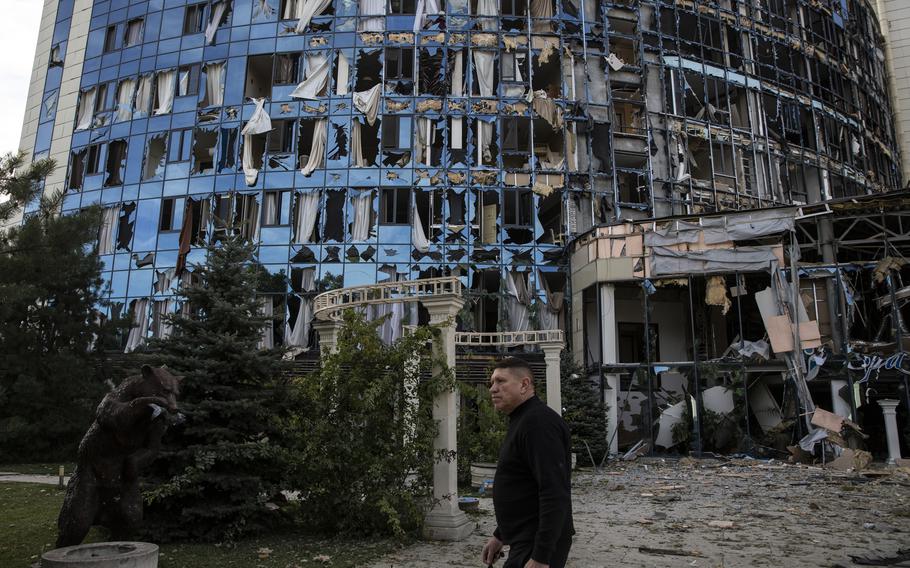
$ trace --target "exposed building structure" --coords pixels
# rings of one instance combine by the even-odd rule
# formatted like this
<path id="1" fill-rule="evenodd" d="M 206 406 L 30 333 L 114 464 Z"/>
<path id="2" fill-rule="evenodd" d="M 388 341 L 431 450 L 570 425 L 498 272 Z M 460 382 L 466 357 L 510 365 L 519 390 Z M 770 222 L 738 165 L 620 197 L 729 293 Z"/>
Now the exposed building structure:
<path id="1" fill-rule="evenodd" d="M 644 438 L 656 444 L 666 405 L 685 423 L 685 391 L 707 409 L 702 387 L 738 384 L 755 375 L 746 390 L 769 408 L 764 424 L 802 414 L 821 402 L 803 350 L 827 347 L 823 377 L 837 357 L 902 352 L 903 197 L 877 197 L 902 185 L 879 23 L 870 0 L 285 0 L 133 1 L 47 0 L 22 146 L 35 157 L 55 156 L 62 166 L 46 186 L 66 191 L 65 212 L 102 203 L 105 221 L 98 240 L 115 309 L 133 314 L 136 325 L 123 342 L 128 353 L 169 330 L 163 316 L 179 308 L 175 293 L 204 259 L 206 245 L 235 233 L 258 243 L 258 260 L 276 279 L 262 295 L 263 312 L 275 316 L 275 325 L 264 331 L 262 345 L 286 344 L 300 357 L 316 356 L 315 297 L 336 288 L 455 276 L 465 290 L 456 330 L 481 334 L 563 330 L 579 360 L 593 370 L 613 411 L 614 448 L 619 451 Z M 381 331 L 391 341 L 408 325 L 432 321 L 427 307 L 403 301 L 366 306 L 372 316 L 389 316 Z M 887 277 L 894 314 L 886 321 L 867 268 L 895 258 Z M 689 429 L 696 452 L 709 447 L 701 435 L 706 416 L 697 411 Z M 484 350 L 480 340 L 459 345 L 462 355 Z M 753 351 L 769 361 L 756 366 L 738 359 Z M 881 221 L 872 221 L 864 207 L 880 208 Z M 869 296 L 862 305 L 850 304 L 859 289 Z"/>
<path id="2" fill-rule="evenodd" d="M 910 80 L 910 51 L 910 6 L 900 0 L 875 0 L 875 6 L 885 40 L 884 52 L 889 76 L 897 142 L 903 156 L 910 156 Z M 903 164 L 903 179 L 910 180 L 910 161 L 904 159 Z"/>

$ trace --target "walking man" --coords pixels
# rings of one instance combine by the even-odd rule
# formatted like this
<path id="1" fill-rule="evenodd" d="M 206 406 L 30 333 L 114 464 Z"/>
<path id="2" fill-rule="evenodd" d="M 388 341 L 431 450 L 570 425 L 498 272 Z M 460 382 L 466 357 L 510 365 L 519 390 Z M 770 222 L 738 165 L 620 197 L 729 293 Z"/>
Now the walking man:
<path id="1" fill-rule="evenodd" d="M 571 463 L 569 431 L 563 419 L 536 396 L 533 373 L 525 360 L 509 357 L 495 365 L 490 381 L 490 391 L 494 407 L 509 416 L 508 430 L 500 450 L 494 482 L 494 503 L 497 528 L 482 550 L 482 561 L 487 566 L 494 564 L 504 545 L 509 545 L 509 556 L 503 568 L 561 568 L 565 566 L 574 530 L 571 507 Z"/>

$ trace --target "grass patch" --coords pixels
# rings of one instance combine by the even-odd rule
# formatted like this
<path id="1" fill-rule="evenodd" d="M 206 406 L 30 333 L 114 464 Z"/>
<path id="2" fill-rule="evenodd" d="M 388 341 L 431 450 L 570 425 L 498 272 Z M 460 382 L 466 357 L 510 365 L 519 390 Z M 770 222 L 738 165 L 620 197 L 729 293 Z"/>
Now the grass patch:
<path id="1" fill-rule="evenodd" d="M 50 475 L 57 476 L 60 464 L 65 467 L 65 475 L 70 475 L 73 471 L 75 467 L 75 463 L 34 463 L 32 464 L 4 464 L 0 465 L 0 472 L 6 472 L 30 475 Z"/>
<path id="2" fill-rule="evenodd" d="M 162 545 L 159 568 L 212 568 L 228 566 L 258 568 L 299 568 L 316 566 L 328 568 L 354 568 L 374 560 L 395 548 L 393 541 L 374 539 L 327 539 L 301 534 L 278 534 L 242 540 L 231 545 L 203 544 L 182 544 Z M 56 519 L 62 504 L 64 492 L 53 486 L 18 483 L 0 483 L 0 566 L 14 568 L 27 567 L 37 562 L 41 553 L 52 548 L 56 537 Z M 104 541 L 103 531 L 93 528 L 86 542 Z"/>

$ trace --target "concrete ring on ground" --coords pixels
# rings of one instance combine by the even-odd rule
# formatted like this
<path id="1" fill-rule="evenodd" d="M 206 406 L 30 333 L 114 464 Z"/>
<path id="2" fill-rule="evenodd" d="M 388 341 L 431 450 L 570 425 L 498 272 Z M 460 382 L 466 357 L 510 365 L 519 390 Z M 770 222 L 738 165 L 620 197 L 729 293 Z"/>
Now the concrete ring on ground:
<path id="1" fill-rule="evenodd" d="M 103 542 L 66 547 L 48 551 L 42 555 L 41 568 L 157 568 L 158 564 L 159 547 L 155 544 L 142 542 Z"/>

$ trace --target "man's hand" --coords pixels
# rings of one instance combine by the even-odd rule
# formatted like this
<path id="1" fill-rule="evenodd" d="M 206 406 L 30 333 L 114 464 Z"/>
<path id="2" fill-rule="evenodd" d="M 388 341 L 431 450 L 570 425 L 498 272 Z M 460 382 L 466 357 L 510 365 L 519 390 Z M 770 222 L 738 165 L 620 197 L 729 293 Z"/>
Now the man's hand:
<path id="1" fill-rule="evenodd" d="M 531 559 L 526 563 L 524 568 L 547 568 L 550 566 L 547 564 L 543 564 Z"/>
<path id="2" fill-rule="evenodd" d="M 482 561 L 485 566 L 492 566 L 499 558 L 504 543 L 494 536 L 487 541 L 488 542 L 484 545 L 482 553 Z"/>

